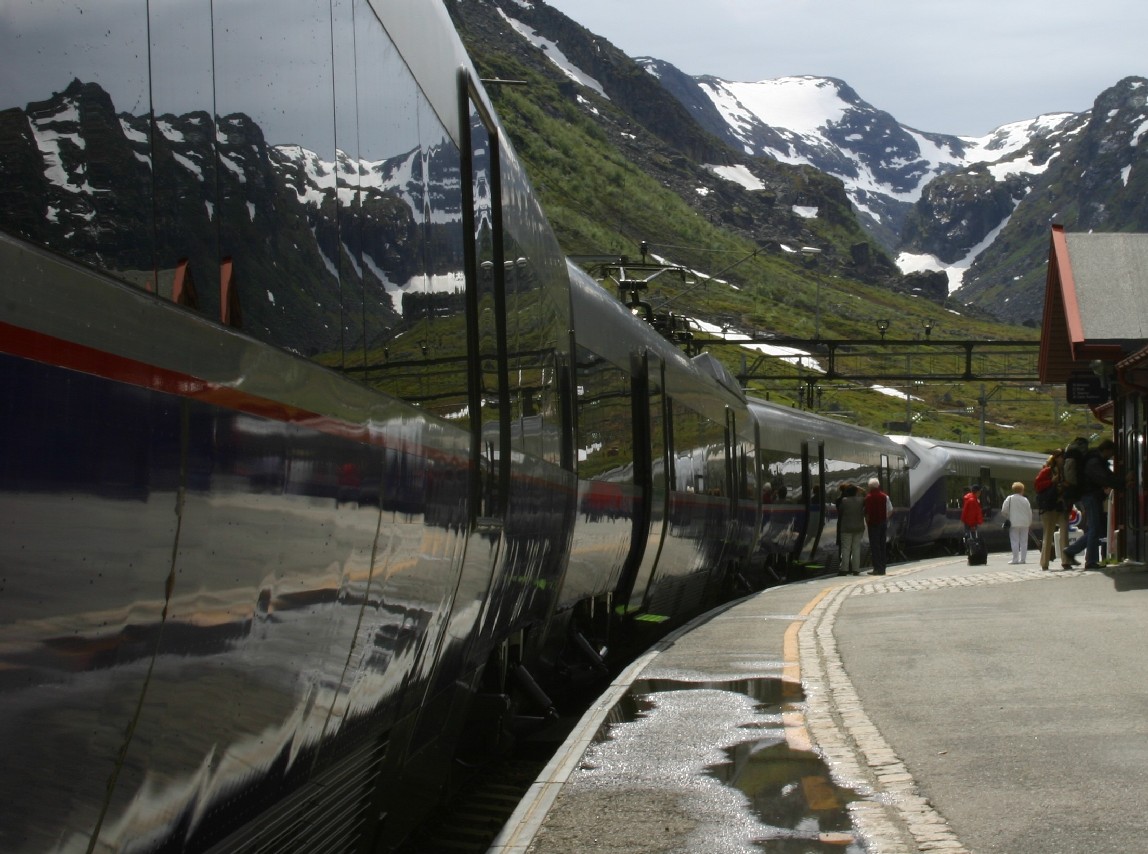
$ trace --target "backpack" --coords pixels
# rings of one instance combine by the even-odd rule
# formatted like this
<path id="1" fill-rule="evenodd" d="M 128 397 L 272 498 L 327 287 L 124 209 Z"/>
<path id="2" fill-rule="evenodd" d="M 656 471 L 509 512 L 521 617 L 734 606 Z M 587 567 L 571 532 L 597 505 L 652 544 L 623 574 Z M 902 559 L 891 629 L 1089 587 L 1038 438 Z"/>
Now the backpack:
<path id="1" fill-rule="evenodd" d="M 1088 443 L 1086 439 L 1078 438 L 1071 443 L 1065 451 L 1065 457 L 1063 467 L 1063 477 L 1065 485 L 1065 496 L 1066 502 L 1071 503 L 1083 494 L 1085 485 L 1084 480 L 1085 456 L 1088 449 Z"/>
<path id="2" fill-rule="evenodd" d="M 1060 491 L 1054 477 L 1052 468 L 1046 465 L 1039 472 L 1034 482 L 1036 497 L 1036 506 L 1039 511 L 1050 511 L 1058 509 L 1058 504 L 1060 500 Z"/>

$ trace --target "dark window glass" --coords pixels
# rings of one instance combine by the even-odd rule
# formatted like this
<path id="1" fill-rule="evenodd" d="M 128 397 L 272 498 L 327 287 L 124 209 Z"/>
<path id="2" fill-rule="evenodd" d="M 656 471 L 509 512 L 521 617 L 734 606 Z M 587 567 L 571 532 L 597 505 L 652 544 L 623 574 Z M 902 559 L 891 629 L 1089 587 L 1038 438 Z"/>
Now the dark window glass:
<path id="1" fill-rule="evenodd" d="M 667 449 L 673 438 L 667 433 L 673 428 L 665 413 L 665 403 L 660 364 L 651 358 L 649 369 L 648 409 L 650 422 L 650 443 L 652 470 L 652 485 L 654 489 L 666 489 L 668 484 L 675 482 L 673 470 L 667 471 L 667 466 L 673 466 L 675 461 L 667 459 Z"/>
<path id="2" fill-rule="evenodd" d="M 334 175 L 336 192 L 335 201 L 339 285 L 341 366 L 363 367 L 366 363 L 364 332 L 366 275 L 363 262 L 363 202 L 364 182 L 369 185 L 370 163 L 362 156 L 359 126 L 356 13 L 353 0 L 331 0 L 334 73 L 334 109 L 336 157 Z M 371 39 L 365 33 L 363 49 L 370 47 Z"/>
<path id="3" fill-rule="evenodd" d="M 577 469 L 580 478 L 591 480 L 634 482 L 633 418 L 630 376 L 584 348 L 578 347 L 576 404 L 578 413 Z"/>
<path id="4" fill-rule="evenodd" d="M 310 357 L 339 350 L 341 334 L 338 237 L 335 196 L 336 145 L 332 105 L 333 76 L 330 5 L 302 0 L 251 0 L 242 4 L 213 4 L 216 108 L 217 204 L 213 212 L 219 231 L 219 264 L 232 260 L 230 324 L 268 342 Z M 229 307 L 224 303 L 219 309 L 226 318 Z"/>
<path id="5" fill-rule="evenodd" d="M 3 4 L 4 51 L 0 53 L 0 227 L 6 231 L 110 272 L 140 287 L 154 288 L 148 69 L 147 6 L 144 0 L 118 3 L 80 3 L 63 0 L 20 0 Z"/>
<path id="6" fill-rule="evenodd" d="M 802 462 L 800 452 L 791 452 L 767 449 L 762 449 L 760 460 L 764 478 L 762 489 L 762 500 L 766 503 L 799 503 L 802 499 Z M 816 466 L 816 460 L 812 460 L 814 470 Z"/>
<path id="7" fill-rule="evenodd" d="M 755 500 L 758 496 L 758 471 L 755 459 L 755 446 L 751 443 L 741 444 L 739 469 L 740 479 L 740 499 Z"/>
<path id="8" fill-rule="evenodd" d="M 342 289 L 345 370 L 375 387 L 463 425 L 469 423 L 467 380 L 464 267 L 460 154 L 365 1 L 353 3 L 354 35 L 345 34 L 346 14 L 342 3 L 336 7 L 336 26 L 344 29 L 344 37 L 335 36 L 338 53 L 353 49 L 356 122 L 350 115 L 336 116 L 341 153 L 340 233 L 343 244 Z M 336 56 L 337 76 L 351 73 L 345 56 Z M 336 85 L 336 93 L 350 89 L 346 80 Z M 348 93 L 336 102 L 350 106 Z"/>
<path id="9" fill-rule="evenodd" d="M 515 160 L 504 158 L 501 166 L 503 239 L 505 255 L 504 265 L 506 281 L 508 371 L 513 449 L 560 464 L 561 447 L 562 411 L 560 372 L 567 369 L 569 290 L 568 272 L 562 263 L 553 263 L 562 257 L 548 231 L 539 228 L 542 217 L 534 199 L 522 192 L 529 184 Z"/>
<path id="10" fill-rule="evenodd" d="M 154 0 L 148 5 L 151 18 L 152 92 L 155 119 L 140 134 L 150 133 L 155 194 L 157 291 L 161 295 L 215 319 L 220 319 L 219 282 L 222 255 L 218 243 L 217 163 L 212 60 L 211 4 Z"/>
<path id="11" fill-rule="evenodd" d="M 686 407 L 675 401 L 673 405 L 674 420 L 673 431 L 675 453 L 674 462 L 677 490 L 712 495 L 725 495 L 727 490 L 725 431 L 724 425 L 713 422 L 704 415 Z"/>
<path id="12" fill-rule="evenodd" d="M 827 498 L 830 502 L 835 501 L 840 494 L 840 487 L 846 482 L 850 483 L 867 493 L 869 478 L 880 476 L 879 459 L 875 458 L 859 462 L 855 460 L 839 459 L 828 457 L 826 461 L 826 480 Z"/>

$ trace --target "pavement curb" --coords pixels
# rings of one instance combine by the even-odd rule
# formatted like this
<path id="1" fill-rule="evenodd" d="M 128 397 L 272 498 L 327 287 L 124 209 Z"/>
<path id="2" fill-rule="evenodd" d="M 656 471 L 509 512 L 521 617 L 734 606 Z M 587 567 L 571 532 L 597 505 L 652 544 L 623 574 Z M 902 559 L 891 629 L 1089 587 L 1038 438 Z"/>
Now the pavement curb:
<path id="1" fill-rule="evenodd" d="M 857 829 L 871 854 L 913 854 L 938 851 L 948 854 L 969 854 L 944 819 L 921 794 L 911 774 L 864 712 L 859 697 L 843 667 L 833 630 L 837 614 L 848 597 L 889 582 L 870 579 L 842 584 L 817 603 L 798 633 L 800 667 L 807 706 L 807 726 L 813 742 L 839 785 L 856 790 L 864 798 L 849 805 Z M 915 569 L 889 575 L 908 575 L 921 570 Z"/>

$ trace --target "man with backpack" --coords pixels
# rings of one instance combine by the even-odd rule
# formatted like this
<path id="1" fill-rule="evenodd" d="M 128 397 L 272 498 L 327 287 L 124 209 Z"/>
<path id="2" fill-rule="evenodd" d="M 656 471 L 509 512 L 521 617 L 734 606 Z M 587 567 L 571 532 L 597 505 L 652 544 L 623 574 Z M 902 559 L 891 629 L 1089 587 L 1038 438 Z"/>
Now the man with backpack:
<path id="1" fill-rule="evenodd" d="M 1063 495 L 1064 489 L 1063 466 L 1064 452 L 1057 448 L 1050 455 L 1036 477 L 1034 484 L 1036 492 L 1036 506 L 1039 511 L 1043 532 L 1040 562 L 1041 570 L 1048 570 L 1054 551 L 1054 533 L 1058 540 L 1060 555 L 1068 546 L 1068 515 Z"/>
<path id="2" fill-rule="evenodd" d="M 1123 488 L 1124 480 L 1110 469 L 1108 463 L 1115 455 L 1116 444 L 1111 440 L 1105 439 L 1096 448 L 1084 455 L 1079 487 L 1081 509 L 1084 514 L 1085 535 L 1062 552 L 1063 568 L 1079 565 L 1076 556 L 1085 551 L 1085 569 L 1099 569 L 1099 545 L 1106 519 L 1102 509 L 1106 494 L 1110 490 Z"/>
<path id="3" fill-rule="evenodd" d="M 1089 443 L 1087 438 L 1077 436 L 1065 449 L 1061 468 L 1063 489 L 1062 494 L 1067 510 L 1083 496 L 1085 456 L 1089 453 Z"/>

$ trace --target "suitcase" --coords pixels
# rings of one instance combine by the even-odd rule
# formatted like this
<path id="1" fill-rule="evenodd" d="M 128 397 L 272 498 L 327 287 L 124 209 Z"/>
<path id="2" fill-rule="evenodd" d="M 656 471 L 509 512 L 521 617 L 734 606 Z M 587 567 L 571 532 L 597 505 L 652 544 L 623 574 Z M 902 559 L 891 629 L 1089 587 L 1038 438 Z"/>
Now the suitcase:
<path id="1" fill-rule="evenodd" d="M 988 556 L 987 547 L 984 542 L 974 533 L 968 536 L 966 543 L 968 565 L 973 566 L 986 565 Z"/>

